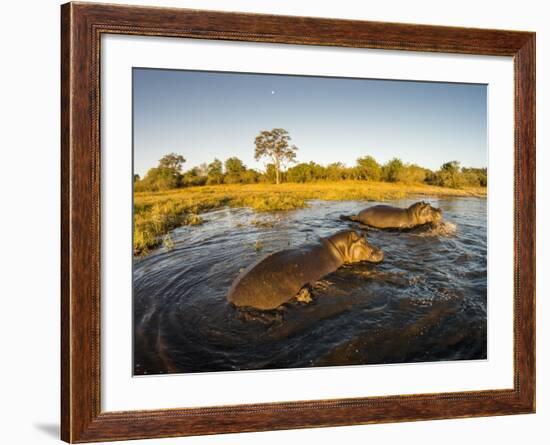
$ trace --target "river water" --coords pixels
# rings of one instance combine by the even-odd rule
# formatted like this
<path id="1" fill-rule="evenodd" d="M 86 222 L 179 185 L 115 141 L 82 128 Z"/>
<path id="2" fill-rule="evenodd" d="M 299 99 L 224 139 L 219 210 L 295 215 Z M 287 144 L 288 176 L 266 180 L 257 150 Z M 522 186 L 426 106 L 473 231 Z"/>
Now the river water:
<path id="1" fill-rule="evenodd" d="M 366 229 L 368 240 L 385 252 L 385 260 L 379 264 L 361 263 L 343 267 L 313 285 L 313 303 L 295 302 L 265 313 L 236 309 L 226 301 L 227 290 L 240 270 L 267 253 L 303 244 L 346 228 L 364 229 L 352 223 L 340 220 L 339 216 L 353 214 L 377 202 L 345 201 L 311 201 L 309 207 L 293 211 L 260 214 L 246 208 L 217 210 L 201 215 L 206 222 L 200 226 L 184 226 L 171 232 L 172 249 L 158 248 L 144 258 L 134 258 L 134 371 L 135 375 L 241 370 L 481 359 L 486 359 L 487 305 L 487 257 L 486 200 L 475 198 L 422 198 L 443 209 L 444 224 L 405 232 L 394 232 Z M 391 202 L 402 208 L 417 200 L 408 199 Z"/>

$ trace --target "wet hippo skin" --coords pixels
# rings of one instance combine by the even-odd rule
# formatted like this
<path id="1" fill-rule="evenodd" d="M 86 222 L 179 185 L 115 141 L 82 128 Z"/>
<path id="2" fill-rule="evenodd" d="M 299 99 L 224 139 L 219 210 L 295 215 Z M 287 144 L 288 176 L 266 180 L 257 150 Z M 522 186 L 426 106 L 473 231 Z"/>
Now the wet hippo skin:
<path id="1" fill-rule="evenodd" d="M 227 297 L 232 304 L 239 307 L 250 307 L 263 310 L 274 309 L 294 298 L 301 288 L 336 270 L 342 265 L 364 261 L 379 262 L 383 260 L 383 252 L 370 244 L 364 237 L 359 235 L 354 230 L 346 230 L 326 238 L 321 238 L 317 243 L 309 244 L 296 248 L 279 251 L 263 257 L 242 271 L 235 280 L 229 290 Z"/>
<path id="2" fill-rule="evenodd" d="M 418 202 L 406 208 L 402 208 L 385 205 L 378 205 L 367 208 L 358 213 L 357 215 L 349 217 L 349 219 L 372 227 L 383 229 L 407 229 L 430 223 L 435 223 L 441 221 L 442 217 L 441 209 L 435 208 L 429 204 L 424 202 Z"/>

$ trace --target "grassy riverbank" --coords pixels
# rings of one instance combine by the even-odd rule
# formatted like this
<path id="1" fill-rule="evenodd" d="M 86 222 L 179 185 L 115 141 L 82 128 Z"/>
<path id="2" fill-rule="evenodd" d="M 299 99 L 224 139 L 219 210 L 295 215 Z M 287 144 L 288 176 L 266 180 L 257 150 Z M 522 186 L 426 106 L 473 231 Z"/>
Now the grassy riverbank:
<path id="1" fill-rule="evenodd" d="M 199 213 L 225 206 L 236 207 L 249 207 L 259 212 L 292 210 L 306 206 L 308 200 L 314 199 L 333 200 L 356 200 L 387 201 L 412 196 L 451 196 L 462 197 L 467 196 L 486 197 L 486 188 L 478 187 L 455 189 L 419 184 L 412 184 L 358 181 L 340 181 L 334 182 L 267 184 L 238 184 L 192 187 L 177 189 L 161 192 L 139 192 L 134 194 L 134 254 L 143 254 L 163 242 L 163 237 L 173 228 L 183 225 L 195 225 L 203 223 Z"/>

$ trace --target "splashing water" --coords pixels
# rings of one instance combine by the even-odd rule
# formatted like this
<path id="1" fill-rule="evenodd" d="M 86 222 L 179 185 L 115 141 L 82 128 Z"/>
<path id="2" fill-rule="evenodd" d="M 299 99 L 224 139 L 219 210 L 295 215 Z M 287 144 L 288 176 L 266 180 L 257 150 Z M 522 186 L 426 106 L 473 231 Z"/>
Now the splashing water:
<path id="1" fill-rule="evenodd" d="M 418 236 L 436 236 L 451 237 L 456 235 L 457 225 L 454 223 L 446 221 L 440 221 L 440 222 L 432 224 L 425 228 L 425 229 L 418 232 Z"/>

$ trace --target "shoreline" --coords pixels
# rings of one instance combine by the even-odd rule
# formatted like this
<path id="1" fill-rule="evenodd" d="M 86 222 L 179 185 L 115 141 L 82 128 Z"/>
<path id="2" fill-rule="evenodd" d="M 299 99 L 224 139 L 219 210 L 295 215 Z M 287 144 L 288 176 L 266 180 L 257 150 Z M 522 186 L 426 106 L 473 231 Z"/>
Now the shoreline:
<path id="1" fill-rule="evenodd" d="M 156 192 L 134 192 L 134 226 L 133 247 L 134 255 L 145 255 L 151 249 L 170 241 L 167 236 L 171 230 L 183 225 L 202 225 L 201 213 L 224 207 L 248 207 L 258 212 L 271 212 L 292 210 L 307 207 L 307 202 L 311 200 L 345 201 L 349 200 L 368 201 L 391 201 L 411 197 L 463 197 L 486 198 L 488 190 L 484 187 L 470 187 L 455 189 L 423 184 L 412 184 L 345 180 L 347 181 L 326 181 L 302 183 L 285 183 L 277 185 L 264 183 L 250 184 L 231 184 L 211 185 L 182 188 Z"/>

